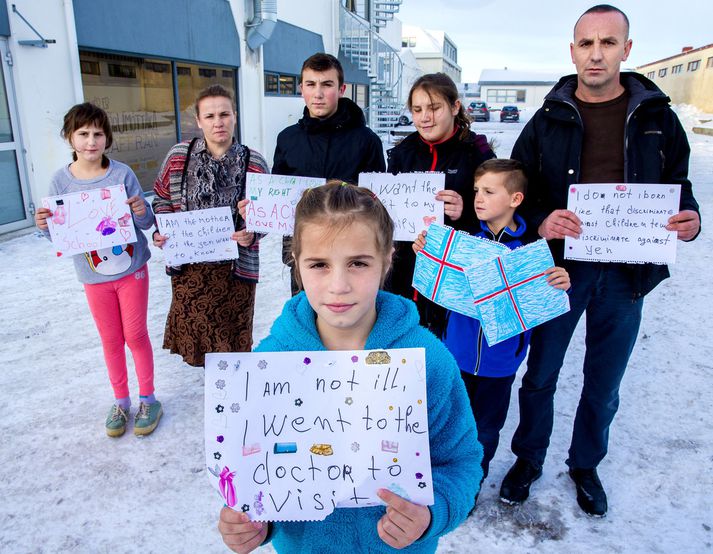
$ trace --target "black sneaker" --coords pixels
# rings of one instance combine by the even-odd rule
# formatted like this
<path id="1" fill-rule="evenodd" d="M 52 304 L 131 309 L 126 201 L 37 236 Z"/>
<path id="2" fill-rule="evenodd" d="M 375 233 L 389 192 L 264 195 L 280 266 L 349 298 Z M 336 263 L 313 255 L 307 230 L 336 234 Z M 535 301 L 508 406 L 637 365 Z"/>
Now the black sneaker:
<path id="1" fill-rule="evenodd" d="M 596 469 L 587 469 L 569 468 L 569 474 L 576 486 L 577 494 L 577 502 L 581 509 L 587 514 L 594 517 L 604 517 L 607 512 L 607 497 L 597 473 Z"/>
<path id="2" fill-rule="evenodd" d="M 516 461 L 510 469 L 503 480 L 500 490 L 500 498 L 502 502 L 509 504 L 519 504 L 526 500 L 529 496 L 529 490 L 532 483 L 542 476 L 542 467 L 534 462 L 518 457 Z"/>

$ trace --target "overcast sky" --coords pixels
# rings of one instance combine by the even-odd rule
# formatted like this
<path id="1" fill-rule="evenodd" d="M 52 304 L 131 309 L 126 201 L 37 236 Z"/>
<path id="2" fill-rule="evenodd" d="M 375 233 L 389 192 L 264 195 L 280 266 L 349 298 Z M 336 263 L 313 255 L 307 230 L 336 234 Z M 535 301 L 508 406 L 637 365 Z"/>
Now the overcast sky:
<path id="1" fill-rule="evenodd" d="M 572 28 L 580 14 L 598 2 L 589 0 L 404 0 L 397 17 L 407 24 L 444 31 L 456 43 L 463 82 L 477 82 L 482 69 L 511 69 L 553 71 L 564 74 L 575 71 L 569 56 L 569 44 L 572 39 Z M 612 4 L 623 10 L 630 19 L 633 48 L 625 67 L 635 67 L 679 53 L 683 46 L 699 47 L 713 43 L 713 0 L 678 1 L 652 0 L 621 0 Z"/>

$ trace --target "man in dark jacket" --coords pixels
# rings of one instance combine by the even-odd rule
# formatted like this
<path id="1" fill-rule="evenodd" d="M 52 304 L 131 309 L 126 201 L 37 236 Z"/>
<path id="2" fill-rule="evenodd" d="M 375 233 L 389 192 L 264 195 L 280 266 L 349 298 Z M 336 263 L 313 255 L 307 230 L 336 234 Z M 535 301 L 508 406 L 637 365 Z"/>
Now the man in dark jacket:
<path id="1" fill-rule="evenodd" d="M 569 473 L 576 486 L 578 504 L 587 514 L 601 517 L 607 513 L 607 498 L 595 468 L 607 453 L 609 427 L 618 408 L 620 383 L 637 337 L 644 295 L 669 275 L 666 266 L 648 264 L 599 263 L 563 260 L 563 238 L 580 236 L 581 220 L 567 208 L 567 189 L 574 183 L 677 183 L 681 185 L 680 212 L 669 219 L 667 229 L 676 232 L 680 240 L 693 240 L 700 231 L 700 216 L 687 175 L 690 150 L 684 130 L 669 106 L 669 99 L 651 81 L 636 73 L 620 73 L 620 63 L 627 59 L 633 42 L 628 38 L 629 24 L 625 14 L 611 5 L 598 5 L 585 12 L 576 23 L 570 53 L 578 74 L 562 78 L 546 98 L 543 106 L 526 125 L 511 154 L 525 165 L 530 180 L 524 213 L 533 228 L 550 242 L 556 262 L 568 270 L 571 277 L 570 312 L 534 329 L 527 369 L 519 393 L 520 421 L 511 444 L 517 459 L 503 480 L 500 492 L 501 500 L 516 504 L 528 498 L 530 485 L 540 477 L 553 425 L 553 401 L 558 375 L 569 343 L 580 316 L 586 312 L 586 350 L 583 368 L 584 380 L 567 461 Z"/>
<path id="2" fill-rule="evenodd" d="M 346 88 L 342 66 L 338 59 L 328 54 L 316 53 L 303 63 L 300 79 L 301 94 L 306 104 L 303 117 L 299 122 L 286 128 L 278 135 L 272 170 L 272 174 L 291 175 L 337 179 L 356 184 L 360 172 L 382 172 L 386 169 L 381 139 L 367 126 L 361 108 L 351 100 L 343 97 Z M 291 254 L 291 240 L 287 237 L 283 242 L 283 262 L 291 268 L 291 286 L 293 295 L 298 292 L 293 272 L 293 260 Z"/>

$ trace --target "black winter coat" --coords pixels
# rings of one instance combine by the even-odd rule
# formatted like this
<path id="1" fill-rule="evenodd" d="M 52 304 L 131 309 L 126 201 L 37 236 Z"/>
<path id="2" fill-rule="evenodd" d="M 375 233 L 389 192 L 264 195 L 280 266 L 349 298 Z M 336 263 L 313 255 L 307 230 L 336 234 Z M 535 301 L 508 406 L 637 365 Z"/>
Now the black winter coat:
<path id="1" fill-rule="evenodd" d="M 383 172 L 385 168 L 382 142 L 376 134 L 366 126 L 364 115 L 358 105 L 346 98 L 340 98 L 337 111 L 333 116 L 324 120 L 312 118 L 306 107 L 302 119 L 278 134 L 272 170 L 272 174 L 318 177 L 329 179 L 339 179 L 357 184 L 360 172 Z"/>
<path id="2" fill-rule="evenodd" d="M 463 214 L 457 221 L 453 221 L 447 216 L 443 219 L 445 224 L 460 230 L 468 230 L 475 224 L 476 218 L 474 208 L 474 173 L 478 166 L 486 160 L 495 157 L 485 136 L 476 134 L 471 131 L 465 139 L 460 139 L 458 131 L 454 136 L 440 144 L 432 145 L 422 140 L 417 132 L 412 133 L 396 146 L 387 152 L 388 158 L 388 172 L 395 173 L 433 171 L 445 173 L 445 189 L 457 191 L 463 199 Z M 414 298 L 414 290 L 411 286 L 415 263 L 415 256 L 410 242 L 397 242 L 391 273 L 384 288 L 408 298 Z M 421 318 L 421 324 L 427 327 L 440 337 L 445 329 L 445 309 L 422 297 L 418 297 L 417 304 Z"/>
<path id="3" fill-rule="evenodd" d="M 562 78 L 545 98 L 544 104 L 526 125 L 514 146 L 511 157 L 522 162 L 525 166 L 529 181 L 527 194 L 521 212 L 536 230 L 544 219 L 555 210 L 567 208 L 567 193 L 570 185 L 578 183 L 584 128 L 574 97 L 577 84 L 577 75 L 571 75 Z M 680 210 L 699 210 L 688 175 L 690 149 L 685 132 L 675 114 L 669 107 L 670 99 L 648 79 L 636 73 L 621 73 L 621 83 L 630 93 L 625 130 L 624 177 L 627 183 L 644 183 L 681 184 Z M 667 266 L 651 264 L 624 264 L 630 273 L 633 299 L 644 296 L 669 275 Z M 563 240 L 551 240 L 550 244 L 556 263 L 565 267 L 571 262 L 563 260 Z"/>

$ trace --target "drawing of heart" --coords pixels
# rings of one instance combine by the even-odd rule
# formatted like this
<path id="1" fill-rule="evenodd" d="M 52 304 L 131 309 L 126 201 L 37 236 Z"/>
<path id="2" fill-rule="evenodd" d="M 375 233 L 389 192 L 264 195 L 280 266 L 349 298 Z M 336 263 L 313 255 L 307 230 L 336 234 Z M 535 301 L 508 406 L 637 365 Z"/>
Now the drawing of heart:
<path id="1" fill-rule="evenodd" d="M 89 195 L 86 193 L 84 192 L 82 193 L 81 193 L 80 197 L 83 203 L 85 201 L 89 198 Z"/>
<path id="2" fill-rule="evenodd" d="M 62 255 L 62 252 L 58 252 L 60 251 L 56 252 L 56 256 L 59 257 L 63 256 Z"/>
<path id="3" fill-rule="evenodd" d="M 131 235 L 130 231 L 127 230 L 122 228 L 120 231 L 123 238 L 128 241 Z"/>
<path id="4" fill-rule="evenodd" d="M 423 218 L 423 222 L 426 227 L 430 226 L 430 224 L 436 221 L 436 216 L 424 216 Z"/>

